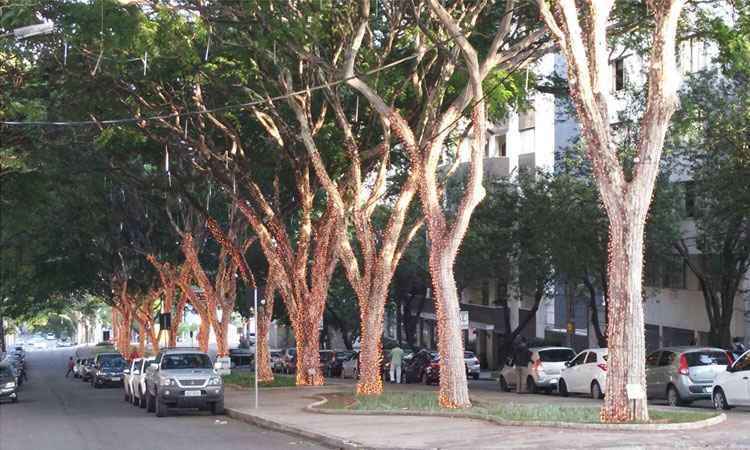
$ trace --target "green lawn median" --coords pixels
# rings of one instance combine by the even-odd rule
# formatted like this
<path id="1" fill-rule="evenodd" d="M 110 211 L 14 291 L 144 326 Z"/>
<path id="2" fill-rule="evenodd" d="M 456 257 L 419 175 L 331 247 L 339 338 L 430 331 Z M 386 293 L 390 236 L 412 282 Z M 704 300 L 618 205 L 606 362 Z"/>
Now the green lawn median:
<path id="1" fill-rule="evenodd" d="M 379 396 L 358 396 L 351 393 L 339 393 L 323 395 L 328 401 L 318 408 L 323 409 L 343 411 L 410 413 L 447 413 L 477 418 L 478 417 L 499 419 L 503 421 L 532 422 L 542 422 L 549 423 L 558 422 L 582 424 L 602 424 L 599 418 L 600 408 L 593 406 L 531 405 L 526 404 L 475 402 L 471 408 L 460 410 L 447 410 L 440 407 L 434 392 L 386 392 Z M 695 422 L 715 417 L 720 413 L 713 411 L 670 411 L 650 409 L 651 424 L 671 424 Z"/>
<path id="2" fill-rule="evenodd" d="M 255 382 L 255 375 L 251 372 L 239 372 L 235 371 L 228 375 L 223 376 L 224 383 L 227 384 L 252 388 Z M 275 374 L 273 382 L 259 382 L 259 387 L 263 388 L 282 387 L 294 387 L 296 384 L 296 378 L 292 375 L 285 375 Z"/>

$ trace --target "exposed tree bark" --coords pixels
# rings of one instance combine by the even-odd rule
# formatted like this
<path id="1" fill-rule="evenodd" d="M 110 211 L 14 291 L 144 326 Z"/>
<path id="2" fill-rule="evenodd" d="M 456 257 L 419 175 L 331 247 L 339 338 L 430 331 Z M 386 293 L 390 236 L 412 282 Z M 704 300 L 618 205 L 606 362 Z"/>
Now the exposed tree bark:
<path id="1" fill-rule="evenodd" d="M 614 0 L 589 1 L 584 12 L 581 4 L 573 0 L 557 0 L 552 11 L 546 0 L 536 0 L 543 20 L 565 56 L 568 66 L 568 81 L 573 100 L 581 125 L 581 130 L 600 193 L 610 221 L 609 246 L 608 297 L 609 320 L 607 333 L 610 351 L 605 401 L 601 413 L 603 422 L 649 421 L 646 398 L 629 401 L 626 391 L 626 384 L 639 384 L 645 393 L 645 344 L 642 293 L 643 233 L 645 220 L 650 204 L 667 127 L 678 102 L 677 94 L 678 74 L 675 57 L 677 23 L 685 0 L 648 0 L 647 4 L 655 18 L 649 67 L 646 109 L 641 123 L 632 176 L 628 179 L 620 162 L 609 120 L 610 67 L 607 40 L 607 28 Z M 582 27 L 580 20 L 582 16 L 586 19 Z"/>
<path id="2" fill-rule="evenodd" d="M 601 324 L 599 318 L 597 296 L 597 291 L 588 275 L 587 275 L 582 278 L 584 284 L 589 292 L 589 304 L 591 312 L 591 322 L 595 332 L 598 344 L 600 348 L 607 348 L 607 338 L 605 334 L 602 330 Z"/>
<path id="3" fill-rule="evenodd" d="M 273 273 L 269 273 L 264 292 L 264 297 L 265 303 L 259 311 L 256 311 L 256 352 L 258 372 L 258 382 L 273 382 L 274 376 L 270 363 L 269 334 L 272 320 L 276 289 L 277 282 Z"/>
<path id="4" fill-rule="evenodd" d="M 162 293 L 161 289 L 150 292 L 143 297 L 140 303 L 136 306 L 134 317 L 139 322 L 139 347 L 144 344 L 147 337 L 151 345 L 151 350 L 154 355 L 159 354 L 159 343 L 158 334 L 154 326 L 153 319 L 153 315 L 156 302 Z M 139 353 L 144 356 L 145 348 L 139 348 Z"/>

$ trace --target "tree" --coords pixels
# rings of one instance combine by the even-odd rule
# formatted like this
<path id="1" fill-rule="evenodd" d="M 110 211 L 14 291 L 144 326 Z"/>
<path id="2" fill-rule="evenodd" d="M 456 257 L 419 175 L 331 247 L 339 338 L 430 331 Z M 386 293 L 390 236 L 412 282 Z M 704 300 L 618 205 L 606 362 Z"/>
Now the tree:
<path id="1" fill-rule="evenodd" d="M 644 316 L 642 302 L 642 278 L 644 227 L 655 184 L 665 136 L 670 119 L 678 104 L 677 92 L 678 74 L 675 57 L 677 25 L 685 0 L 646 1 L 654 18 L 648 74 L 647 99 L 631 169 L 627 170 L 619 158 L 609 117 L 610 69 L 607 30 L 615 0 L 591 1 L 584 9 L 573 0 L 558 0 L 551 9 L 546 0 L 536 0 L 543 20 L 562 52 L 568 64 L 568 82 L 595 178 L 609 218 L 608 306 L 609 310 L 608 335 L 610 352 L 605 401 L 601 413 L 603 422 L 649 421 L 646 397 Z M 639 384 L 644 396 L 630 401 L 625 388 L 630 384 Z"/>
<path id="2" fill-rule="evenodd" d="M 427 16 L 420 25 L 420 39 L 416 40 L 417 49 L 422 51 L 422 59 L 417 60 L 418 65 L 424 64 L 423 71 L 417 71 L 413 80 L 418 90 L 426 80 L 424 95 L 416 101 L 417 117 L 404 116 L 403 111 L 387 103 L 377 91 L 377 86 L 355 73 L 355 68 L 370 21 L 370 1 L 362 0 L 359 4 L 359 18 L 345 54 L 343 73 L 349 85 L 363 96 L 400 141 L 410 161 L 410 170 L 419 172 L 418 192 L 430 238 L 429 263 L 435 295 L 441 364 L 439 401 L 442 407 L 461 408 L 470 406 L 463 356 L 462 334 L 460 328 L 458 295 L 453 274 L 453 265 L 473 211 L 484 195 L 482 183 L 486 119 L 484 82 L 492 70 L 515 68 L 537 48 L 533 46 L 542 34 L 531 32 L 521 37 L 510 34 L 515 1 L 507 1 L 501 17 L 488 20 L 500 22 L 488 33 L 493 36 L 481 64 L 477 48 L 469 39 L 487 3 L 469 4 L 458 2 L 448 11 L 438 1 L 430 0 L 417 11 Z M 463 111 L 468 108 L 472 110 L 471 125 L 465 129 L 471 136 L 468 153 L 470 161 L 466 185 L 451 221 L 443 207 L 442 196 L 444 184 L 438 167 L 448 138 L 456 128 Z M 440 57 L 426 59 L 426 42 L 444 39 L 455 44 Z M 450 85 L 459 60 L 466 71 L 462 81 L 455 86 Z M 447 101 L 446 94 L 449 87 L 461 93 Z M 432 18 L 430 31 L 423 25 Z M 462 15 L 459 23 L 453 18 L 455 14 Z M 376 39 L 372 47 L 379 47 Z"/>
<path id="3" fill-rule="evenodd" d="M 674 242 L 673 247 L 698 280 L 704 299 L 710 326 L 709 338 L 712 345 L 729 349 L 732 343 L 731 326 L 737 296 L 742 295 L 741 285 L 750 268 L 750 193 L 747 188 L 747 181 L 750 177 L 750 147 L 747 140 L 750 129 L 750 70 L 743 71 L 726 68 L 721 71 L 714 70 L 698 73 L 689 79 L 681 97 L 681 110 L 675 115 L 672 146 L 677 173 L 688 173 L 691 179 L 684 186 L 685 216 L 695 224 L 695 235 L 682 236 Z"/>

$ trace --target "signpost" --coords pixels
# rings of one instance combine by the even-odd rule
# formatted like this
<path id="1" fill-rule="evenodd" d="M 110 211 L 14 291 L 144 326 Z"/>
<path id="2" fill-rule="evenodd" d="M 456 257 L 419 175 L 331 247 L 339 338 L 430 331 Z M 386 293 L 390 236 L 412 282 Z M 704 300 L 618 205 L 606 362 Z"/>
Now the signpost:
<path id="1" fill-rule="evenodd" d="M 258 291 L 256 286 L 254 289 L 254 312 L 256 324 L 256 347 L 254 357 L 255 374 L 254 378 L 255 398 L 255 409 L 259 408 L 258 407 L 258 358 L 257 335 L 257 323 L 259 311 L 258 310 Z"/>

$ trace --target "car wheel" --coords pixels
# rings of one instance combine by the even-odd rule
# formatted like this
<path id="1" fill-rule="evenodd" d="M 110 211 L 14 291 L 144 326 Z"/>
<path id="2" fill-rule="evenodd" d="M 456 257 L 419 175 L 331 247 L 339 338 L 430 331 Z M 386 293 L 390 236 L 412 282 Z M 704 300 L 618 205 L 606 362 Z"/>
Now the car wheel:
<path id="1" fill-rule="evenodd" d="M 141 391 L 138 404 L 139 408 L 144 409 L 146 408 L 147 404 L 147 398 L 146 396 L 147 394 Z"/>
<path id="2" fill-rule="evenodd" d="M 92 386 L 96 389 L 98 389 L 102 386 L 96 381 L 98 380 L 94 379 L 92 381 Z"/>
<path id="3" fill-rule="evenodd" d="M 538 393 L 538 389 L 534 380 L 532 376 L 528 376 L 526 382 L 526 388 L 527 392 L 534 393 Z"/>
<path id="4" fill-rule="evenodd" d="M 683 402 L 677 390 L 673 385 L 669 385 L 667 392 L 667 401 L 669 405 L 674 407 L 681 406 Z"/>
<path id="5" fill-rule="evenodd" d="M 19 400 L 18 401 L 18 397 L 17 395 L 11 399 L 12 404 L 13 403 L 17 403 Z"/>
<path id="6" fill-rule="evenodd" d="M 166 417 L 168 413 L 168 409 L 166 404 L 160 399 L 156 399 L 155 412 L 157 417 Z"/>
<path id="7" fill-rule="evenodd" d="M 147 398 L 146 396 L 147 401 L 146 410 L 150 413 L 155 412 L 156 407 L 155 402 L 156 404 L 156 400 L 155 396 L 154 396 L 149 393 L 147 393 Z"/>
<path id="8" fill-rule="evenodd" d="M 506 379 L 501 375 L 499 379 L 500 390 L 503 392 L 508 392 L 510 391 L 510 387 L 509 389 Z"/>
<path id="9" fill-rule="evenodd" d="M 569 391 L 568 393 L 567 385 L 564 379 L 560 379 L 559 382 L 558 386 L 558 390 L 561 396 L 566 397 L 570 396 L 569 395 Z"/>
<path id="10" fill-rule="evenodd" d="M 130 403 L 131 401 L 130 395 L 128 394 L 127 389 L 124 394 L 124 401 Z"/>
<path id="11" fill-rule="evenodd" d="M 725 394 L 721 388 L 716 388 L 713 394 L 713 401 L 714 407 L 718 410 L 728 410 L 732 408 L 728 403 Z"/>
<path id="12" fill-rule="evenodd" d="M 224 400 L 222 399 L 211 404 L 211 413 L 214 415 L 220 415 L 224 414 Z"/>
<path id="13" fill-rule="evenodd" d="M 597 381 L 593 381 L 591 387 L 591 397 L 594 399 L 603 399 L 604 395 L 598 382 Z"/>
<path id="14" fill-rule="evenodd" d="M 478 380 L 480 375 L 477 373 L 473 374 L 472 375 L 473 380 Z"/>

